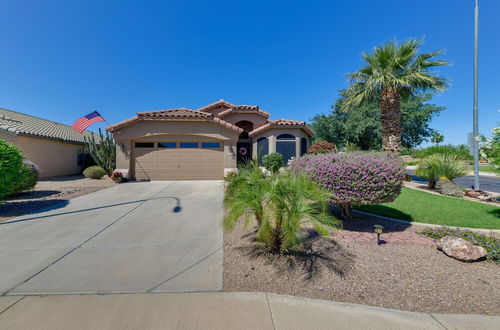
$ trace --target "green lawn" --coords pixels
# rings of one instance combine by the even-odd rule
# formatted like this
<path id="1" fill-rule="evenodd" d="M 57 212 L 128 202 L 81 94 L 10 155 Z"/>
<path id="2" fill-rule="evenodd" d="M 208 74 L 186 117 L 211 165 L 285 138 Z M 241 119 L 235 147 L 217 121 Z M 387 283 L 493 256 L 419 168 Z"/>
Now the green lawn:
<path id="1" fill-rule="evenodd" d="M 357 207 L 357 209 L 367 212 L 398 219 L 435 224 L 453 226 L 492 229 L 500 229 L 500 208 L 490 205 L 449 197 L 442 196 L 404 187 L 402 193 L 394 202 L 377 205 L 365 205 Z"/>
<path id="2" fill-rule="evenodd" d="M 491 173 L 495 172 L 495 167 L 492 165 L 480 165 L 479 170 L 480 168 L 480 172 L 491 172 Z M 469 171 L 474 171 L 474 167 L 473 165 L 469 165 L 468 168 Z"/>

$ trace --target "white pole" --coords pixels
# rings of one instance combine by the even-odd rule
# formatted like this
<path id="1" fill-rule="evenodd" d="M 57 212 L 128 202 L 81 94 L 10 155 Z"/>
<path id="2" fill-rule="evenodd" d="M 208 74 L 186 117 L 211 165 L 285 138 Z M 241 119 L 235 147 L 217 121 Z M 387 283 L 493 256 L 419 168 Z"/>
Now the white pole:
<path id="1" fill-rule="evenodd" d="M 480 189 L 479 174 L 479 144 L 478 115 L 478 31 L 479 11 L 478 0 L 475 0 L 474 27 L 474 90 L 473 113 L 473 122 L 474 154 L 474 189 Z"/>

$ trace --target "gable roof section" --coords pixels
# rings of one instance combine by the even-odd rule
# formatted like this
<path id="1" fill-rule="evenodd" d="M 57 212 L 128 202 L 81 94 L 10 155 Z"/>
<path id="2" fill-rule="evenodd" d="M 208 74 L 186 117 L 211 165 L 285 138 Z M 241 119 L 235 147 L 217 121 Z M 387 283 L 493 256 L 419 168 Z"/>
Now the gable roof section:
<path id="1" fill-rule="evenodd" d="M 196 110 L 206 112 L 211 110 L 220 106 L 224 106 L 228 108 L 230 108 L 232 104 L 222 99 L 220 99 L 220 100 L 207 105 L 202 107 Z"/>
<path id="2" fill-rule="evenodd" d="M 28 136 L 59 141 L 82 144 L 84 143 L 84 136 L 91 137 L 93 133 L 86 131 L 81 134 L 75 131 L 71 126 L 44 119 L 32 116 L 6 109 L 0 108 L 0 130 L 15 135 L 24 136 Z"/>
<path id="3" fill-rule="evenodd" d="M 198 109 L 198 111 L 208 112 L 211 110 L 220 106 L 226 107 L 228 109 L 219 113 L 217 117 L 223 117 L 233 113 L 257 113 L 267 118 L 271 115 L 270 114 L 260 109 L 259 106 L 253 105 L 239 105 L 233 104 L 222 99 L 218 101 Z"/>
<path id="4" fill-rule="evenodd" d="M 147 121 L 156 120 L 180 120 L 184 121 L 188 120 L 199 121 L 210 121 L 239 133 L 243 131 L 242 129 L 238 127 L 213 116 L 213 114 L 196 110 L 185 108 L 176 108 L 174 109 L 169 109 L 156 111 L 144 112 L 138 112 L 136 116 L 113 125 L 107 127 L 106 130 L 113 131 L 117 129 L 131 124 L 138 121 L 149 120 Z"/>
<path id="5" fill-rule="evenodd" d="M 309 136 L 313 136 L 314 134 L 310 128 L 306 124 L 304 121 L 300 121 L 285 119 L 278 119 L 276 120 L 268 120 L 268 123 L 250 132 L 249 135 L 252 136 L 262 133 L 270 129 L 275 128 L 299 128 L 305 131 Z"/>

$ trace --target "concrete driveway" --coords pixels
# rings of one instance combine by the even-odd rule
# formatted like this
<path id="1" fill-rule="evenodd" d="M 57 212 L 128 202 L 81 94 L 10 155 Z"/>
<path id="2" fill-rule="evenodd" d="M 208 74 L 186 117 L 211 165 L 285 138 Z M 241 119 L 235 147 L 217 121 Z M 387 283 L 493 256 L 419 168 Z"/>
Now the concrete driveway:
<path id="1" fill-rule="evenodd" d="M 119 185 L 71 200 L 69 204 L 61 208 L 16 219 L 0 225 L 0 292 L 4 295 L 22 294 L 160 292 L 222 291 L 222 248 L 223 244 L 222 215 L 223 181 L 165 181 L 145 183 L 130 183 Z"/>

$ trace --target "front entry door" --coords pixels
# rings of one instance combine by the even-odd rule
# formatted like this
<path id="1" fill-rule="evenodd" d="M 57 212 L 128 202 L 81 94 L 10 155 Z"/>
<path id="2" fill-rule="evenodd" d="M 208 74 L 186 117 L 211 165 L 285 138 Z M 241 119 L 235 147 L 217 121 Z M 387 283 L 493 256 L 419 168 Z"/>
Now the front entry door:
<path id="1" fill-rule="evenodd" d="M 238 149 L 237 156 L 237 160 L 238 164 L 243 163 L 245 163 L 252 159 L 252 143 L 250 142 L 238 142 L 237 145 L 237 151 Z"/>

